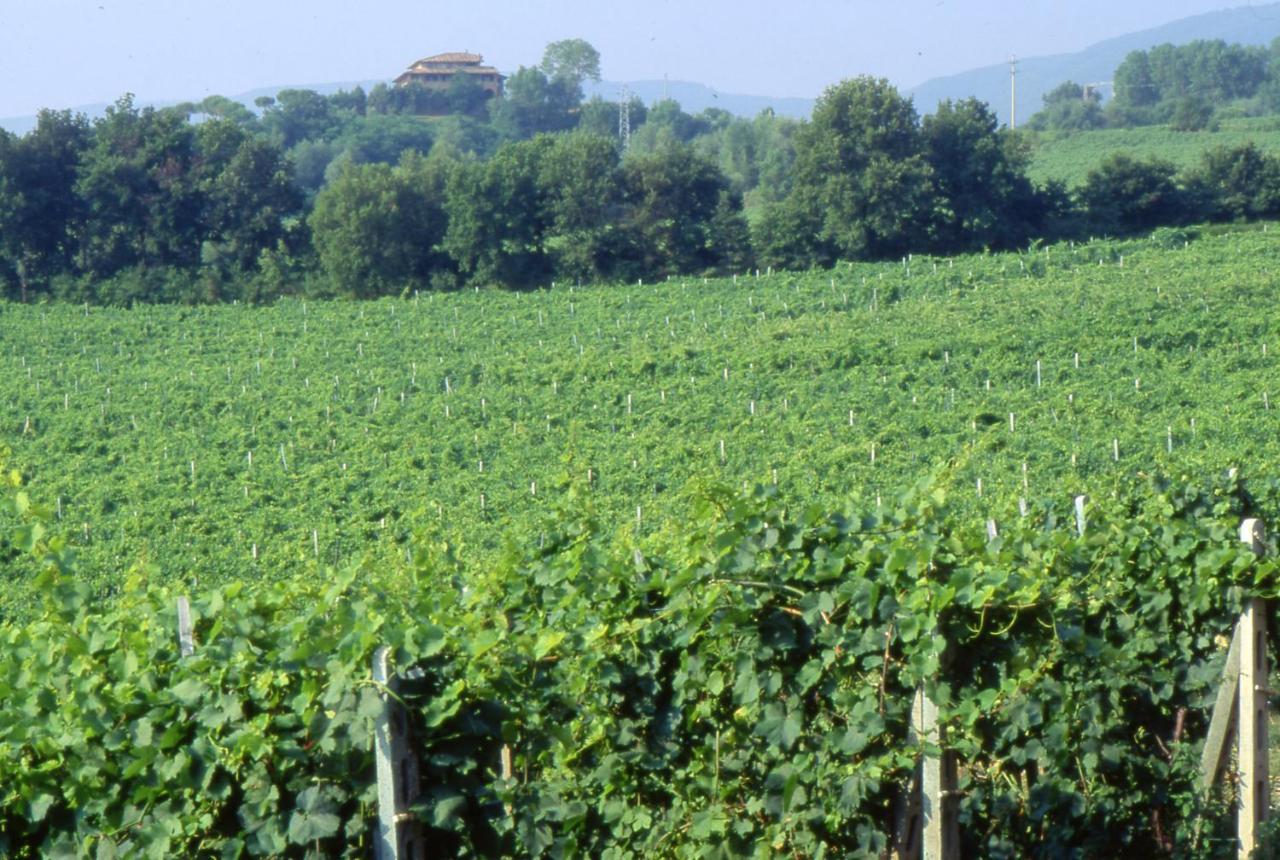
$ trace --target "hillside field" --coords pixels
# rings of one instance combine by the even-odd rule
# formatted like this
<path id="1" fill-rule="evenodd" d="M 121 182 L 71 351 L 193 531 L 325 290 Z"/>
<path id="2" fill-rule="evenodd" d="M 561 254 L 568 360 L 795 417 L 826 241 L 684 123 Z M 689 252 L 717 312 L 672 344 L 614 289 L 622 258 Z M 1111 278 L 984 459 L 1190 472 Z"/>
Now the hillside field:
<path id="1" fill-rule="evenodd" d="M 375 816 L 374 723 L 391 697 L 368 673 L 376 647 L 389 645 L 424 778 L 412 812 L 441 856 L 531 857 L 876 856 L 895 846 L 919 756 L 934 749 L 914 730 L 913 701 L 930 698 L 961 765 L 954 800 L 964 856 L 998 857 L 1233 856 L 1233 791 L 1202 791 L 1199 758 L 1235 619 L 1249 597 L 1277 597 L 1277 561 L 1240 542 L 1241 518 L 1280 518 L 1276 225 L 1255 225 L 1203 234 L 1164 230 L 1148 238 L 815 271 L 517 292 L 412 293 L 368 303 L 283 301 L 267 307 L 0 305 L 0 527 L 0 854 L 7 856 L 369 856 Z M 175 599 L 191 598 L 192 654 L 180 653 Z"/>
<path id="2" fill-rule="evenodd" d="M 538 537 L 540 519 L 574 486 L 611 522 L 649 534 L 680 515 L 694 486 L 776 483 L 790 495 L 816 503 L 892 492 L 949 463 L 948 480 L 979 515 L 1006 514 L 1019 496 L 1068 495 L 1140 470 L 1214 467 L 1268 461 L 1279 445 L 1269 398 L 1277 396 L 1272 235 L 1257 231 L 1208 239 L 1169 250 L 1147 241 L 1043 248 L 1032 253 L 840 267 L 833 272 L 517 293 L 426 294 L 365 304 L 286 301 L 270 307 L 143 307 L 131 309 L 7 305 L 0 316 L 7 444 L 36 496 L 55 507 L 98 585 L 111 588 L 112 571 L 147 563 L 165 581 L 212 584 L 246 576 L 280 576 L 310 562 L 336 563 L 401 543 L 422 529 L 478 555 Z"/>
<path id="3" fill-rule="evenodd" d="M 1106 129 L 1075 133 L 1047 132 L 1032 136 L 1032 159 L 1027 175 L 1038 184 L 1053 180 L 1063 182 L 1070 189 L 1083 184 L 1089 172 L 1112 153 L 1122 153 L 1137 158 L 1157 157 L 1173 162 L 1179 169 L 1198 165 L 1203 152 L 1219 147 L 1236 147 L 1252 141 L 1265 152 L 1274 153 L 1280 150 L 1280 120 L 1274 117 L 1225 119 L 1215 131 L 1179 132 L 1164 126 L 1127 129 Z"/>

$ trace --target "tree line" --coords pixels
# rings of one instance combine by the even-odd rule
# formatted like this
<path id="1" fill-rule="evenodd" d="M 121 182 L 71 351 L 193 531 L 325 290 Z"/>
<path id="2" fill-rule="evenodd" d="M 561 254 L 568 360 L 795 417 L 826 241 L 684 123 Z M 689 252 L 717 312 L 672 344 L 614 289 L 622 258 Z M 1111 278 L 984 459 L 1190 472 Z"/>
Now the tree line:
<path id="1" fill-rule="evenodd" d="M 1165 125 L 1181 131 L 1196 131 L 1211 128 L 1218 121 L 1229 116 L 1259 116 L 1280 113 L 1280 38 L 1267 47 L 1230 44 L 1222 40 L 1197 40 L 1184 45 L 1162 44 L 1151 49 L 1131 51 L 1114 72 L 1114 97 L 1104 105 L 1101 90 L 1066 81 L 1045 95 L 1043 107 L 1028 123 L 1030 129 L 1073 131 L 1094 129 Z"/>
<path id="2" fill-rule="evenodd" d="M 924 118 L 887 81 L 863 76 L 828 88 L 808 122 L 780 118 L 767 111 L 747 120 L 715 109 L 689 115 L 673 101 L 631 105 L 632 133 L 625 146 L 618 133 L 618 104 L 583 98 L 583 84 L 598 75 L 599 54 L 579 39 L 550 44 L 541 65 L 514 72 L 501 99 L 479 98 L 461 78 L 440 94 L 453 107 L 448 115 L 423 117 L 413 88 L 376 87 L 327 95 L 292 89 L 258 101 L 257 112 L 222 96 L 164 109 L 138 108 L 127 95 L 92 122 L 71 112 L 43 111 L 32 131 L 22 136 L 0 133 L 0 288 L 10 298 L 104 302 L 266 300 L 285 294 L 358 297 L 485 285 L 521 289 L 566 282 L 617 282 L 679 274 L 721 274 L 765 266 L 807 268 L 843 260 L 1018 247 L 1035 240 L 1145 230 L 1164 224 L 1280 215 L 1280 162 L 1252 146 L 1209 153 L 1197 168 L 1180 173 L 1168 163 L 1116 157 L 1098 166 L 1078 192 L 1029 181 L 1026 138 L 1000 126 L 988 105 L 972 99 L 945 103 Z"/>

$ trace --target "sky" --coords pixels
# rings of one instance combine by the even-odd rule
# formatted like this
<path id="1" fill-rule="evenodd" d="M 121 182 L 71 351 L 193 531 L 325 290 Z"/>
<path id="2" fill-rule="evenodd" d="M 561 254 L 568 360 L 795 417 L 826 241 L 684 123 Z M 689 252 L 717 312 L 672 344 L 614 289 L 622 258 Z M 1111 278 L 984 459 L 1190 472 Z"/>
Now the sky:
<path id="1" fill-rule="evenodd" d="M 862 73 L 885 77 L 903 89 L 937 76 L 1005 61 L 1011 54 L 1026 57 L 1075 51 L 1101 40 L 1203 12 L 1259 3 L 1216 0 L 965 0 L 792 0 L 783 3 L 758 0 L 590 0 L 457 2 L 452 0 L 305 0 L 0 0 L 0 117 L 28 116 L 43 107 L 66 108 L 113 101 L 128 91 L 141 101 L 198 100 L 210 94 L 234 95 L 269 86 L 391 79 L 420 56 L 470 49 L 506 73 L 538 62 L 548 41 L 582 37 L 599 49 L 605 80 L 689 80 L 732 94 L 816 97 L 827 85 Z"/>

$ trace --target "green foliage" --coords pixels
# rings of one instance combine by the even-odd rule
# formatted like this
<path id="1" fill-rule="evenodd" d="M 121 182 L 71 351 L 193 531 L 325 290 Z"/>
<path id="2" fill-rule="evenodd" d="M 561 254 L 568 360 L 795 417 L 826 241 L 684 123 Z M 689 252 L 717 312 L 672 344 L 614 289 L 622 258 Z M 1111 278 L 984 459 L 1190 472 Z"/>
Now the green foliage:
<path id="1" fill-rule="evenodd" d="M 998 132 L 996 118 L 987 106 L 972 99 L 958 104 L 945 102 L 920 124 L 911 103 L 881 79 L 859 78 L 830 88 L 816 106 L 813 121 L 796 132 L 793 186 L 787 201 L 772 204 L 757 222 L 757 238 L 764 261 L 796 267 L 830 263 L 834 260 L 899 258 L 914 251 L 954 252 L 979 247 L 1012 247 L 1047 229 L 1052 199 L 1037 192 L 1025 178 L 1026 152 L 1012 136 Z"/>
<path id="2" fill-rule="evenodd" d="M 901 96 L 886 80 L 861 77 L 829 88 L 815 107 L 812 122 L 797 134 L 795 187 L 796 205 L 815 214 L 821 224 L 820 241 L 830 247 L 830 255 L 851 259 L 894 257 L 907 252 L 911 237 L 928 221 L 931 172 L 920 151 L 917 117 L 910 100 Z"/>
<path id="3" fill-rule="evenodd" d="M 673 143 L 649 154 L 640 154 L 623 161 L 624 196 L 629 206 L 625 225 L 639 259 L 636 271 L 654 276 L 678 274 L 723 272 L 731 262 L 742 263 L 749 255 L 745 222 L 741 220 L 741 201 L 731 194 L 723 177 L 715 165 L 700 157 L 687 145 Z"/>
<path id="4" fill-rule="evenodd" d="M 18 296 L 25 299 L 47 287 L 48 279 L 69 266 L 78 248 L 73 231 L 84 217 L 83 202 L 75 193 L 77 173 L 90 143 L 91 132 L 83 116 L 45 110 L 38 113 L 36 129 L 20 138 L 0 133 L 0 258 L 9 260 L 19 287 Z"/>
<path id="5" fill-rule="evenodd" d="M 985 856 L 1111 856 L 1119 844 L 1142 856 L 1212 857 L 1228 816 L 1201 793 L 1194 738 L 1204 730 L 1223 656 L 1221 643 L 1245 594 L 1275 594 L 1276 564 L 1257 561 L 1233 534 L 1240 515 L 1279 499 L 1273 484 L 1153 482 L 1092 507 L 1086 536 L 1070 531 L 1066 500 L 1046 503 L 995 539 L 948 509 L 945 472 L 873 511 L 794 504 L 770 487 L 741 493 L 705 488 L 678 530 L 641 549 L 574 503 L 551 519 L 541 549 L 515 546 L 495 567 L 461 571 L 425 546 L 396 573 L 361 567 L 273 586 L 235 583 L 194 600 L 196 653 L 178 656 L 172 592 L 145 583 L 149 570 L 137 569 L 110 607 L 95 605 L 85 587 L 52 570 L 44 576 L 45 609 L 30 622 L 0 624 L 0 778 L 0 846 L 8 855 L 365 856 L 373 824 L 372 727 L 383 704 L 367 670 L 374 647 L 390 643 L 399 669 L 412 668 L 396 695 L 409 710 L 426 792 L 413 804 L 439 853 L 487 857 L 858 855 L 886 852 L 921 746 L 908 742 L 911 695 L 921 685 L 938 704 L 948 741 L 964 762 L 959 808 L 967 853 Z M 18 493 L 9 506 L 30 523 L 52 520 Z M 37 554 L 44 538 L 17 530 L 11 542 Z"/>
<path id="6" fill-rule="evenodd" d="M 1190 173 L 1189 182 L 1193 194 L 1199 195 L 1201 208 L 1210 212 L 1214 220 L 1256 219 L 1280 214 L 1280 159 L 1265 152 L 1251 142 L 1235 148 L 1220 147 L 1205 152 L 1198 167 Z"/>
<path id="7" fill-rule="evenodd" d="M 282 152 L 264 140 L 239 131 L 226 120 L 212 120 L 199 127 L 198 134 L 202 156 L 199 181 L 204 198 L 203 227 L 206 242 L 215 244 L 219 255 L 237 274 L 253 270 L 261 253 L 277 245 L 286 235 L 285 223 L 302 208 L 302 198 L 292 179 Z"/>
<path id="8" fill-rule="evenodd" d="M 503 98 L 492 103 L 492 122 L 496 131 L 507 140 L 527 140 L 540 133 L 562 131 L 573 127 L 576 120 L 574 113 L 581 99 L 581 90 L 571 80 L 561 76 L 549 77 L 539 68 L 522 67 L 506 79 Z"/>
<path id="9" fill-rule="evenodd" d="M 581 38 L 573 38 L 550 43 L 545 47 L 540 69 L 550 79 L 564 79 L 576 88 L 578 101 L 582 96 L 581 86 L 587 81 L 600 81 L 600 54 L 591 44 Z"/>
<path id="10" fill-rule="evenodd" d="M 175 111 L 137 110 L 130 96 L 124 96 L 94 123 L 93 146 L 86 152 L 76 182 L 76 194 L 83 202 L 85 218 L 81 240 L 82 270 L 99 277 L 108 276 L 132 266 L 187 266 L 198 260 L 201 195 L 195 176 L 196 156 L 194 132 L 183 115 Z"/>
<path id="11" fill-rule="evenodd" d="M 1173 130 L 1181 132 L 1192 132 L 1210 129 L 1214 112 L 1213 106 L 1206 100 L 1193 96 L 1187 96 L 1177 99 L 1173 104 L 1170 119 L 1170 126 Z"/>
<path id="12" fill-rule="evenodd" d="M 540 518 L 570 486 L 584 485 L 603 522 L 633 522 L 639 507 L 647 535 L 684 510 L 691 483 L 777 482 L 795 497 L 835 505 L 853 492 L 866 501 L 912 481 L 922 469 L 977 444 L 955 480 L 969 492 L 952 498 L 978 518 L 1022 494 L 1022 463 L 1042 496 L 1061 486 L 1105 496 L 1114 477 L 1156 462 L 1172 473 L 1200 474 L 1280 457 L 1275 435 L 1274 342 L 1270 346 L 1273 234 L 1257 230 L 1043 246 L 1016 253 L 846 266 L 831 271 L 653 283 L 575 286 L 515 294 L 492 290 L 398 295 L 367 304 L 290 299 L 270 306 L 98 308 L 77 304 L 7 305 L 0 314 L 0 367 L 9 443 L 48 502 L 60 504 L 67 535 L 86 562 L 85 578 L 103 598 L 119 587 L 112 571 L 138 563 L 157 566 L 164 582 L 218 585 L 240 578 L 280 579 L 311 558 L 339 567 L 371 550 L 379 560 L 403 555 L 415 531 L 426 528 L 470 565 L 491 562 L 507 534 L 536 545 Z M 30 605 L 33 570 L 6 567 L 0 613 Z M 262 268 L 293 278 L 291 253 L 277 247 Z M 306 282 L 309 295 L 334 289 L 326 278 Z M 132 296 L 147 284 L 121 282 L 110 289 Z M 1035 362 L 1042 361 L 1044 387 L 1035 386 Z"/>
<path id="13" fill-rule="evenodd" d="M 1095 91 L 1086 98 L 1085 88 L 1075 82 L 1067 81 L 1043 96 L 1044 107 L 1027 122 L 1027 127 L 1039 131 L 1051 130 L 1070 131 L 1080 131 L 1102 127 L 1105 123 L 1099 96 Z"/>
<path id="14" fill-rule="evenodd" d="M 1171 162 L 1155 159 L 1139 161 L 1118 152 L 1107 158 L 1091 171 L 1078 195 L 1093 225 L 1106 231 L 1119 232 L 1146 231 L 1160 225 L 1176 224 L 1185 217 L 1188 210 L 1186 199 L 1175 181 L 1176 168 Z"/>
<path id="15" fill-rule="evenodd" d="M 265 110 L 261 121 L 264 129 L 278 145 L 287 149 L 304 140 L 323 140 L 335 135 L 343 123 L 340 113 L 330 101 L 312 90 L 286 89 L 278 92 L 273 102 Z"/>
<path id="16" fill-rule="evenodd" d="M 911 696 L 922 683 L 934 698 L 964 768 L 959 803 L 967 856 L 1218 856 L 1228 799 L 1199 792 L 1196 759 L 1233 616 L 1245 595 L 1275 596 L 1276 560 L 1255 560 L 1236 539 L 1240 517 L 1280 514 L 1270 403 L 1273 240 L 1259 229 L 1179 243 L 1175 235 L 1070 246 L 704 283 L 409 296 L 360 305 L 290 301 L 268 308 L 6 307 L 0 324 L 14 456 L 29 470 L 0 492 L 0 559 L 6 583 L 0 641 L 0 850 L 7 854 L 367 855 L 373 816 L 371 722 L 381 704 L 368 672 L 373 648 L 391 644 L 413 726 L 428 791 L 414 806 L 442 854 L 489 856 L 860 855 L 885 851 L 920 748 L 907 742 Z M 178 657 L 173 601 L 191 596 L 198 642 L 194 657 Z M 586 198 L 551 208 L 566 226 L 590 221 Z M 1085 536 L 1075 535 L 1070 497 L 1091 496 Z M 546 155 L 562 142 L 542 139 L 516 155 Z M 601 141 L 583 137 L 572 146 L 604 154 Z"/>
<path id="17" fill-rule="evenodd" d="M 1108 111 L 1116 120 L 1143 123 L 1169 116 L 1181 111 L 1185 114 L 1190 106 L 1202 106 L 1212 112 L 1212 105 L 1254 96 L 1269 75 L 1267 50 L 1259 47 L 1228 44 L 1220 40 L 1199 40 L 1183 45 L 1162 44 L 1147 51 L 1132 51 L 1115 71 L 1116 96 Z"/>
<path id="18" fill-rule="evenodd" d="M 450 173 L 445 193 L 449 224 L 441 246 L 455 262 L 461 275 L 471 283 L 529 287 L 548 284 L 550 278 L 551 257 L 546 245 L 546 214 L 543 199 L 548 190 L 538 185 L 538 171 L 543 155 L 553 145 L 549 137 L 541 136 L 533 140 L 505 144 L 486 162 L 460 162 Z"/>
<path id="19" fill-rule="evenodd" d="M 934 114 L 925 117 L 921 127 L 922 147 L 932 172 L 936 197 L 930 244 L 949 253 L 981 246 L 1007 248 L 1023 245 L 1031 236 L 1042 235 L 1047 225 L 1047 202 L 1025 176 L 1029 155 L 1017 137 L 998 131 L 998 122 L 992 110 L 974 98 L 957 103 L 944 101 Z"/>
<path id="20" fill-rule="evenodd" d="M 410 156 L 394 168 L 382 164 L 348 165 L 319 195 L 308 221 L 321 265 L 338 290 L 358 299 L 397 293 L 402 290 L 429 284 L 432 276 L 448 274 L 448 262 L 436 247 L 443 241 L 447 224 L 443 208 L 443 190 L 448 172 L 447 164 Z"/>

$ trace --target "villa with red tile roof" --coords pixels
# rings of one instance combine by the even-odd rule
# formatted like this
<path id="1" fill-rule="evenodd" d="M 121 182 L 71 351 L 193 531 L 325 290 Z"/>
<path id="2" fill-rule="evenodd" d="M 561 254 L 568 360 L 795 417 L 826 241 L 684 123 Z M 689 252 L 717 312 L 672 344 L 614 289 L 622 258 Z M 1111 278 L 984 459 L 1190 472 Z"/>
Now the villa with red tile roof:
<path id="1" fill-rule="evenodd" d="M 401 86 L 416 84 L 437 91 L 447 91 L 455 76 L 459 74 L 467 75 L 480 83 L 482 87 L 494 97 L 501 96 L 504 78 L 495 67 L 483 65 L 483 55 L 463 52 L 450 52 L 424 58 L 414 63 L 394 81 Z"/>

